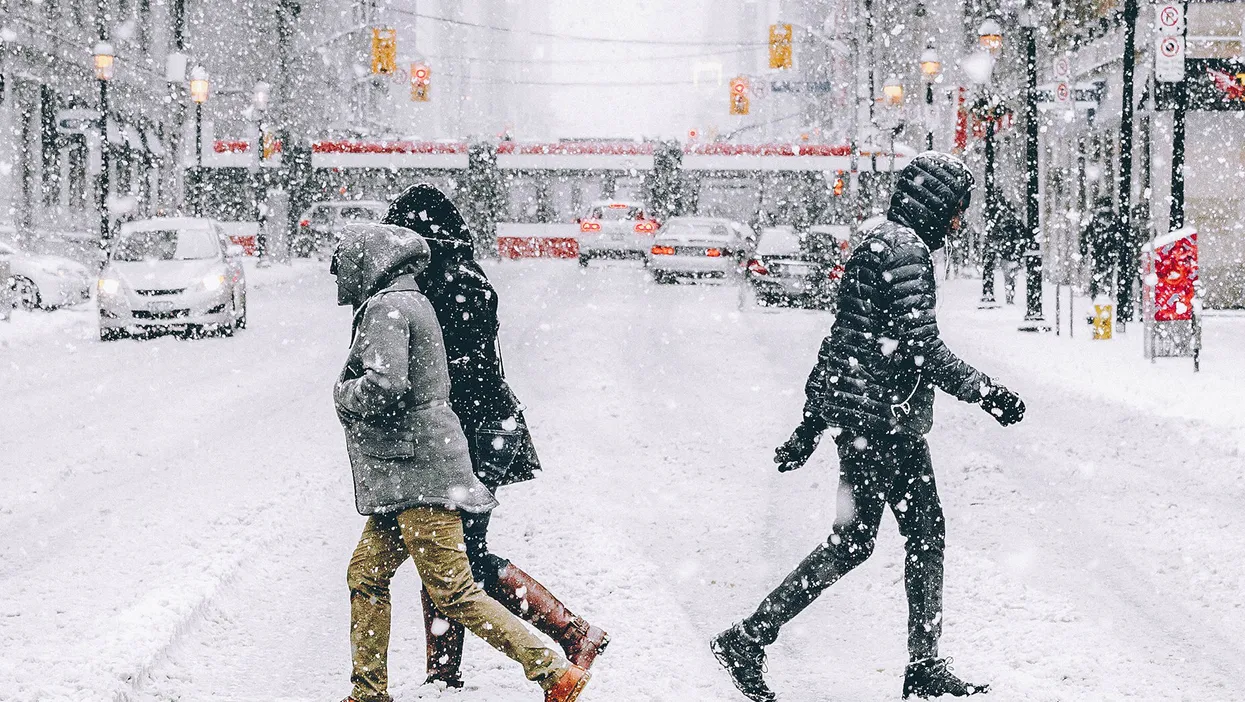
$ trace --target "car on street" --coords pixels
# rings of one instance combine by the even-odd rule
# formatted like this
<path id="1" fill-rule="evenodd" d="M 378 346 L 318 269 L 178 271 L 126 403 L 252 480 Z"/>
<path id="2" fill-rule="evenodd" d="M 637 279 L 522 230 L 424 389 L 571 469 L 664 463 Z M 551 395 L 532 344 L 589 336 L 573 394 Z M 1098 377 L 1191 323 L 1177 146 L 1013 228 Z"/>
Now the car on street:
<path id="1" fill-rule="evenodd" d="M 579 226 L 578 244 L 580 265 L 586 267 L 593 258 L 620 259 L 638 259 L 643 260 L 661 226 L 657 220 L 646 215 L 642 205 L 636 202 L 602 200 L 591 204 L 582 216 L 574 220 Z"/>
<path id="2" fill-rule="evenodd" d="M 682 278 L 725 278 L 735 273 L 752 248 L 752 230 L 745 225 L 725 219 L 702 217 L 672 217 L 664 225 L 650 247 L 646 265 L 656 283 L 670 283 Z"/>
<path id="3" fill-rule="evenodd" d="M 0 241 L 0 259 L 8 263 L 9 277 L 7 281 L 0 280 L 0 285 L 7 285 L 13 290 L 17 307 L 25 310 L 50 309 L 79 303 L 88 299 L 93 278 L 86 266 L 71 259 L 59 256 L 28 253 L 5 241 Z"/>
<path id="4" fill-rule="evenodd" d="M 317 203 L 303 212 L 299 219 L 298 227 L 290 241 L 290 252 L 292 256 L 305 258 L 313 255 L 318 251 L 330 249 L 336 244 L 344 227 L 349 224 L 379 222 L 384 216 L 389 205 L 383 201 L 359 200 L 357 201 L 331 201 Z"/>
<path id="5" fill-rule="evenodd" d="M 795 306 L 819 309 L 831 309 L 834 304 L 846 257 L 839 236 L 850 236 L 850 227 L 842 231 L 813 227 L 802 235 L 789 225 L 762 229 L 759 242 L 745 269 L 745 277 L 755 295 L 757 303 L 763 306 Z"/>
<path id="6" fill-rule="evenodd" d="M 122 224 L 109 252 L 109 258 L 98 280 L 98 303 L 101 340 L 114 340 L 131 331 L 182 330 L 191 333 L 209 331 L 228 336 L 247 326 L 247 294 L 241 247 L 229 242 L 219 222 L 201 218 L 156 218 Z"/>

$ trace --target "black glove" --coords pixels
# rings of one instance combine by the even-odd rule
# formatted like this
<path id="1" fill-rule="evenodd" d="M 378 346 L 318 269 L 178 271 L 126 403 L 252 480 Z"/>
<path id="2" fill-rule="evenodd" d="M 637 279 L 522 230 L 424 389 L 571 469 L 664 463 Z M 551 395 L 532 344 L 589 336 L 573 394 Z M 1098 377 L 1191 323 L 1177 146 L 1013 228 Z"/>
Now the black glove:
<path id="1" fill-rule="evenodd" d="M 990 389 L 981 402 L 981 406 L 1002 426 L 1008 426 L 1018 423 L 1023 419 L 1025 411 L 1025 404 L 1018 395 L 1004 386 L 995 384 Z"/>
<path id="2" fill-rule="evenodd" d="M 788 472 L 802 467 L 813 453 L 819 442 L 822 433 L 805 421 L 798 426 L 790 438 L 782 445 L 776 449 L 774 461 L 778 466 L 779 472 Z"/>

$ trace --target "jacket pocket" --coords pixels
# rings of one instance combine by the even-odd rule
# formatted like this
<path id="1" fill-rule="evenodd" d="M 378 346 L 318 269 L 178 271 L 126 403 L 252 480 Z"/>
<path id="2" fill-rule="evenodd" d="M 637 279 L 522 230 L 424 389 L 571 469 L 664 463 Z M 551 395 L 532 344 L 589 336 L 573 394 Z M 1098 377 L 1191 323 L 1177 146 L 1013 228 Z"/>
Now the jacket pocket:
<path id="1" fill-rule="evenodd" d="M 361 453 L 370 457 L 389 460 L 398 459 L 408 459 L 415 456 L 415 445 L 413 433 L 409 431 L 375 426 L 359 423 L 351 427 L 350 433 Z"/>

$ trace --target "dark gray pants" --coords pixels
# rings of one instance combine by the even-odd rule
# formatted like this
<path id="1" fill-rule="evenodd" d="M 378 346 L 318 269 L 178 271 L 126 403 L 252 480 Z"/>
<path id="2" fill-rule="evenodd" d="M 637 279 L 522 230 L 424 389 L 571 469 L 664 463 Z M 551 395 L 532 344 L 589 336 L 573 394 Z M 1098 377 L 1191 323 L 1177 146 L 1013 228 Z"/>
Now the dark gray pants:
<path id="1" fill-rule="evenodd" d="M 891 435 L 872 437 L 853 437 L 843 434 L 837 440 L 840 463 L 840 510 L 831 536 L 800 563 L 742 624 L 745 633 L 765 646 L 776 641 L 780 627 L 793 618 L 837 580 L 871 556 L 884 509 L 889 504 L 901 534 L 906 539 L 905 584 L 909 608 L 908 646 L 912 661 L 936 656 L 941 629 L 945 525 L 926 442 L 922 437 Z"/>

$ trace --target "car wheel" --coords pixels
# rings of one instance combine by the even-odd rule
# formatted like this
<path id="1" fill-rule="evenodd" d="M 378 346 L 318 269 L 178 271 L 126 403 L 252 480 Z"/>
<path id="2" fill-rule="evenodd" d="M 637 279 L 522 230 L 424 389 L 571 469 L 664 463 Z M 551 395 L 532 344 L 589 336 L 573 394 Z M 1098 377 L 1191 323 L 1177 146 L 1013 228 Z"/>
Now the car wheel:
<path id="1" fill-rule="evenodd" d="M 14 276 L 12 285 L 15 291 L 18 308 L 27 311 L 32 311 L 40 306 L 41 299 L 38 287 L 33 281 L 28 278 L 21 276 Z"/>
<path id="2" fill-rule="evenodd" d="M 247 329 L 247 307 L 244 296 L 241 310 L 241 314 L 237 317 L 236 324 L 237 329 Z"/>
<path id="3" fill-rule="evenodd" d="M 583 268 L 587 268 L 589 264 L 590 259 L 587 255 L 579 254 L 578 260 L 579 266 Z"/>
<path id="4" fill-rule="evenodd" d="M 119 340 L 126 337 L 126 333 L 124 329 L 111 328 L 101 327 L 99 335 L 101 342 L 110 342 Z"/>
<path id="5" fill-rule="evenodd" d="M 673 281 L 673 277 L 667 273 L 659 272 L 653 272 L 653 281 L 658 284 L 671 284 Z"/>

